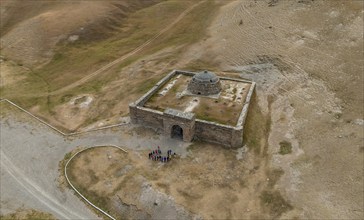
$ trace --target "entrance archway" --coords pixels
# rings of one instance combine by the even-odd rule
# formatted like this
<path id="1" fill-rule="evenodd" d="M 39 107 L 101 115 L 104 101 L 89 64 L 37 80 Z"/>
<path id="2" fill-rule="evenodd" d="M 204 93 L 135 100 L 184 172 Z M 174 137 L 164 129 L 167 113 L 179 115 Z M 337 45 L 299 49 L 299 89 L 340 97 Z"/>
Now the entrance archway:
<path id="1" fill-rule="evenodd" d="M 178 125 L 173 125 L 171 131 L 171 137 L 177 139 L 183 140 L 183 129 Z"/>

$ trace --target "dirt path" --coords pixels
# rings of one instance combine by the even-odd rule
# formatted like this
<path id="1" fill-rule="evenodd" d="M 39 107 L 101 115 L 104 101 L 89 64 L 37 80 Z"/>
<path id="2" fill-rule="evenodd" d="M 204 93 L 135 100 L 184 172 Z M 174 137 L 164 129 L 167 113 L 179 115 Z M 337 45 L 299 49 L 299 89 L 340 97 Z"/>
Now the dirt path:
<path id="1" fill-rule="evenodd" d="M 81 79 L 66 86 L 58 90 L 49 93 L 39 94 L 33 94 L 26 97 L 43 97 L 51 95 L 58 95 L 63 93 L 69 90 L 81 85 L 85 83 L 94 77 L 127 59 L 128 58 L 141 51 L 156 40 L 157 39 L 163 34 L 170 30 L 172 28 L 180 21 L 189 13 L 195 8 L 206 1 L 206 0 L 197 3 L 188 8 L 184 11 L 172 22 L 153 37 L 147 41 L 130 52 L 115 60 L 95 71 L 86 76 Z"/>
<path id="2" fill-rule="evenodd" d="M 1 168 L 5 170 L 18 184 L 34 197 L 40 202 L 63 218 L 68 219 L 84 219 L 88 217 L 86 217 L 74 212 L 58 202 L 52 195 L 44 191 L 43 191 L 41 187 L 31 180 L 17 167 L 16 167 L 3 151 L 1 149 Z"/>
<path id="3" fill-rule="evenodd" d="M 1 168 L 1 176 L 0 199 L 1 205 L 0 214 L 5 215 L 23 207 L 51 213 L 58 219 L 97 219 L 97 216 L 81 201 L 69 189 L 61 190 L 58 183 L 59 171 L 59 163 L 64 157 L 64 155 L 79 146 L 110 145 L 110 144 L 127 146 L 133 149 L 144 149 L 152 146 L 156 146 L 160 145 L 161 147 L 174 146 L 176 147 L 175 151 L 182 155 L 186 153 L 187 144 L 183 143 L 175 143 L 175 140 L 156 139 L 155 136 L 150 135 L 146 138 L 147 131 L 136 131 L 133 127 L 116 129 L 118 131 L 99 131 L 92 134 L 86 134 L 73 138 L 65 138 L 58 134 L 39 122 L 32 119 L 27 115 L 20 113 L 16 119 L 12 116 L 1 117 L 0 126 L 1 158 L 0 156 Z"/>

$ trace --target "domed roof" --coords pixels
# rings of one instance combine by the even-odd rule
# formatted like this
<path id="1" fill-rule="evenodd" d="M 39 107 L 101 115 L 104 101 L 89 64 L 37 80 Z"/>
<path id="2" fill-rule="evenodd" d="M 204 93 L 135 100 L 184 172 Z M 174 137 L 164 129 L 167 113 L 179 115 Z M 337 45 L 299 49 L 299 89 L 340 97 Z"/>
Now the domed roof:
<path id="1" fill-rule="evenodd" d="M 194 76 L 193 75 L 193 80 L 195 80 L 201 82 L 216 82 L 218 81 L 218 77 L 212 72 L 206 70 L 198 73 Z"/>

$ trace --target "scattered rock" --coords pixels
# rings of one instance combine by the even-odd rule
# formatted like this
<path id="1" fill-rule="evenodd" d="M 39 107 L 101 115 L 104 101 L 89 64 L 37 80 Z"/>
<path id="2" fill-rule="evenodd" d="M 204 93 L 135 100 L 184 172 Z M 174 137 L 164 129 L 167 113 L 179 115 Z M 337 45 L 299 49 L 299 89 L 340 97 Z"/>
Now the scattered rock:
<path id="1" fill-rule="evenodd" d="M 364 124 L 364 120 L 362 119 L 355 119 L 353 122 L 353 124 L 363 126 Z"/>
<path id="2" fill-rule="evenodd" d="M 332 18 L 335 18 L 339 16 L 341 14 L 337 11 L 333 11 L 328 15 Z"/>
<path id="3" fill-rule="evenodd" d="M 93 98 L 91 96 L 87 95 L 81 95 L 79 96 L 78 96 L 70 100 L 69 104 L 78 106 L 78 107 L 82 108 L 86 108 L 90 105 L 93 100 Z"/>
<path id="4" fill-rule="evenodd" d="M 69 35 L 68 41 L 73 42 L 77 41 L 79 39 L 79 35 L 71 35 L 70 37 Z"/>

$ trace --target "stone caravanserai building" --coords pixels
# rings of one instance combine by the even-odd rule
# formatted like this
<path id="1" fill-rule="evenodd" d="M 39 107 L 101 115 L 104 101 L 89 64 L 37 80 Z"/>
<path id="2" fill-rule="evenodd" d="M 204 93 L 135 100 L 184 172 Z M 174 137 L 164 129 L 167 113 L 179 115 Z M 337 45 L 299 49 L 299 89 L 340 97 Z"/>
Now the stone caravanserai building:
<path id="1" fill-rule="evenodd" d="M 174 70 L 157 83 L 157 84 L 139 99 L 129 105 L 131 122 L 155 128 L 163 131 L 164 135 L 171 137 L 181 137 L 182 141 L 190 142 L 195 139 L 220 144 L 229 147 L 241 147 L 243 142 L 243 127 L 247 114 L 250 100 L 256 83 L 247 80 L 224 77 L 217 77 L 214 73 L 207 71 L 203 71 L 198 73 L 185 71 Z M 235 83 L 240 83 L 248 85 L 245 98 L 241 103 L 241 111 L 236 113 L 237 117 L 237 122 L 233 125 L 229 125 L 198 118 L 195 113 L 172 108 L 158 109 L 146 107 L 146 103 L 161 90 L 171 89 L 175 82 L 171 79 L 178 79 L 179 75 L 191 78 L 186 86 L 184 95 L 200 98 L 215 100 L 222 94 L 222 85 L 221 81 L 224 81 L 224 86 L 230 82 Z"/>
<path id="2" fill-rule="evenodd" d="M 217 94 L 221 92 L 221 85 L 219 77 L 218 77 L 213 73 L 205 70 L 205 71 L 199 73 L 193 76 L 192 79 L 188 85 L 188 91 L 196 95 L 212 95 Z"/>

